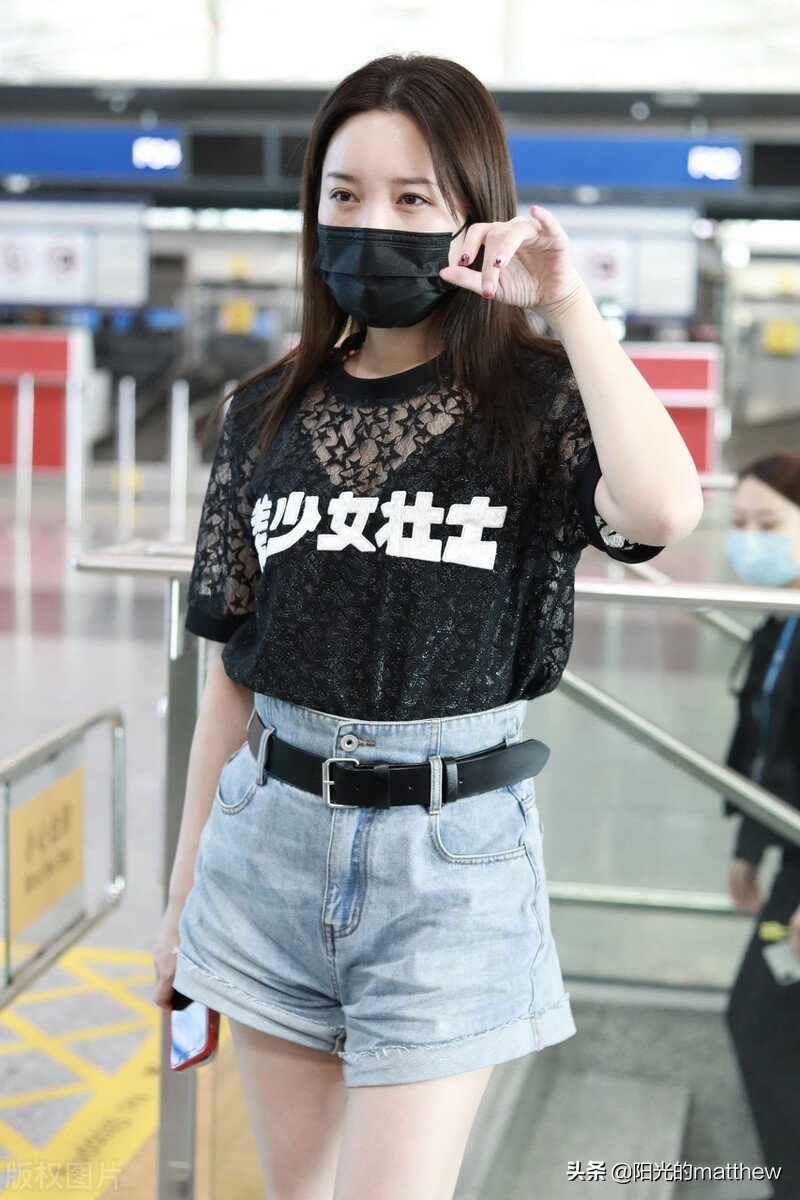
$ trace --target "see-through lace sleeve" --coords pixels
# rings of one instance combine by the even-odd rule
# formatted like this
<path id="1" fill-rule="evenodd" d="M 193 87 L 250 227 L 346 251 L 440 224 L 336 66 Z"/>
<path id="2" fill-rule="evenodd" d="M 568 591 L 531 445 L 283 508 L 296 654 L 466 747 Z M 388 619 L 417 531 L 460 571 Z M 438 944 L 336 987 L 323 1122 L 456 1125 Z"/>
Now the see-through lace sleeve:
<path id="1" fill-rule="evenodd" d="M 664 547 L 630 541 L 605 522 L 596 509 L 594 500 L 595 490 L 602 474 L 586 411 L 574 380 L 566 377 L 551 415 L 560 427 L 558 438 L 558 461 L 568 483 L 568 492 L 572 501 L 572 536 L 575 542 L 592 545 L 613 559 L 625 562 L 644 562 L 656 556 Z"/>
<path id="2" fill-rule="evenodd" d="M 228 409 L 212 465 L 200 521 L 194 562 L 189 587 L 186 627 L 190 632 L 215 641 L 226 642 L 237 628 L 253 613 L 259 568 L 250 526 L 252 506 L 247 494 L 247 485 L 252 475 L 257 456 L 256 438 L 248 434 L 247 423 L 241 412 L 241 398 L 235 395 Z"/>

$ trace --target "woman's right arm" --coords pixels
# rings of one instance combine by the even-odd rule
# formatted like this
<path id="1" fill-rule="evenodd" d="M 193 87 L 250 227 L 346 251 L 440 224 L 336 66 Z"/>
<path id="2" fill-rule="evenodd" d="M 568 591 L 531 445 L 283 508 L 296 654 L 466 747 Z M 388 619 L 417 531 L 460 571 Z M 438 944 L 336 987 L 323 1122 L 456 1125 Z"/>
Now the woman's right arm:
<path id="1" fill-rule="evenodd" d="M 185 797 L 178 840 L 170 878 L 167 905 L 157 930 L 154 958 L 157 979 L 154 1000 L 160 1006 L 168 1009 L 177 960 L 171 950 L 178 942 L 178 922 L 187 896 L 192 887 L 200 837 L 210 814 L 223 765 L 244 740 L 246 724 L 253 707 L 253 693 L 230 679 L 225 672 L 219 653 L 215 651 L 210 665 L 192 740 L 188 766 Z"/>

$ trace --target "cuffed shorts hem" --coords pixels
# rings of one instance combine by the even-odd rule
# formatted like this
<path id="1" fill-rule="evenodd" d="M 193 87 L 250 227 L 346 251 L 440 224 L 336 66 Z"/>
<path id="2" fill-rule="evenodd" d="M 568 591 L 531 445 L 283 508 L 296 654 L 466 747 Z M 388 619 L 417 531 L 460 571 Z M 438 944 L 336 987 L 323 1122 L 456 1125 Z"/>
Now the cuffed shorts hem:
<path id="1" fill-rule="evenodd" d="M 559 1002 L 545 1010 L 529 1014 L 494 1029 L 446 1042 L 413 1046 L 389 1046 L 378 1050 L 349 1053 L 345 1050 L 342 1054 L 345 1081 L 348 1086 L 363 1086 L 420 1082 L 454 1075 L 506 1062 L 565 1040 L 576 1032 L 567 994 Z"/>
<path id="2" fill-rule="evenodd" d="M 576 1030 L 567 994 L 549 1007 L 488 1030 L 443 1042 L 414 1045 L 392 1045 L 373 1050 L 348 1052 L 340 1049 L 345 1027 L 333 1027 L 285 1009 L 269 1005 L 206 971 L 179 952 L 174 987 L 243 1024 L 280 1038 L 340 1057 L 343 1063 L 344 1082 L 350 1087 L 414 1083 L 450 1076 L 505 1062 L 558 1043 L 574 1035 Z"/>
<path id="3" fill-rule="evenodd" d="M 174 986 L 179 991 L 232 1019 L 259 1030 L 323 1052 L 335 1054 L 344 1032 L 343 1028 L 337 1029 L 285 1009 L 266 1004 L 250 994 L 210 973 L 190 960 L 179 950 Z"/>

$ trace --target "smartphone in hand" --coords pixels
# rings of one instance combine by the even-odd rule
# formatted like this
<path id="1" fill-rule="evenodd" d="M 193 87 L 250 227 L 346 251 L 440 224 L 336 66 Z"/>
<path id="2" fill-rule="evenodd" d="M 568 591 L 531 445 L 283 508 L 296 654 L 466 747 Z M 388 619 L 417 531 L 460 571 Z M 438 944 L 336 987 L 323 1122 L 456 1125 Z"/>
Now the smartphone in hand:
<path id="1" fill-rule="evenodd" d="M 215 1055 L 218 1044 L 220 1014 L 203 1003 L 192 999 L 173 989 L 169 1018 L 170 1040 L 170 1068 L 176 1071 L 184 1070 L 211 1060 Z"/>
<path id="2" fill-rule="evenodd" d="M 778 983 L 783 986 L 787 986 L 800 982 L 800 959 L 794 954 L 788 940 L 784 940 L 775 944 L 764 947 L 762 953 L 767 964 Z"/>

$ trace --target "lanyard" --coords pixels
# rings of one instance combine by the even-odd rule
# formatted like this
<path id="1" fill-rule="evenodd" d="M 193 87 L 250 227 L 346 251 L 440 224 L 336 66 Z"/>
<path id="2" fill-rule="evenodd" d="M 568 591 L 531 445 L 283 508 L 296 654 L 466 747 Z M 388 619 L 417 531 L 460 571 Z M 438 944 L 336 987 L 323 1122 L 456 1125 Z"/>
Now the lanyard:
<path id="1" fill-rule="evenodd" d="M 753 777 L 756 782 L 760 781 L 765 763 L 769 725 L 771 698 L 799 619 L 795 616 L 787 619 L 765 674 L 756 708 L 760 730 L 760 746 L 754 766 Z"/>
<path id="2" fill-rule="evenodd" d="M 783 631 L 774 651 L 763 682 L 761 692 L 761 697 L 769 702 L 798 622 L 798 618 L 794 616 L 787 619 Z"/>

